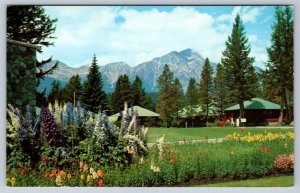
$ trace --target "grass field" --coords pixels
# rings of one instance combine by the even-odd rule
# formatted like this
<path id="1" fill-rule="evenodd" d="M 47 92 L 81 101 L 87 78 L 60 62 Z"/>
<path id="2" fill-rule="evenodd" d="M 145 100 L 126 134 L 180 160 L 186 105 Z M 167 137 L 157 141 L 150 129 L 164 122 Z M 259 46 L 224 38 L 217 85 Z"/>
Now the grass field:
<path id="1" fill-rule="evenodd" d="M 289 187 L 293 186 L 294 182 L 294 176 L 283 176 L 279 177 L 270 177 L 257 179 L 251 180 L 244 180 L 229 182 L 219 183 L 200 185 L 196 185 L 193 187 Z"/>
<path id="2" fill-rule="evenodd" d="M 197 128 L 149 128 L 148 135 L 148 142 L 152 143 L 156 141 L 156 139 L 165 135 L 165 141 L 169 141 L 168 142 L 172 141 L 191 140 L 203 139 L 207 136 L 209 138 L 222 138 L 226 136 L 227 134 L 231 133 L 238 132 L 242 134 L 241 128 L 229 127 L 201 127 Z M 293 129 L 268 128 L 245 128 L 245 133 L 246 135 L 249 130 L 252 134 L 258 133 L 262 133 L 266 131 L 273 132 L 280 132 L 284 133 L 289 131 L 293 131 Z"/>

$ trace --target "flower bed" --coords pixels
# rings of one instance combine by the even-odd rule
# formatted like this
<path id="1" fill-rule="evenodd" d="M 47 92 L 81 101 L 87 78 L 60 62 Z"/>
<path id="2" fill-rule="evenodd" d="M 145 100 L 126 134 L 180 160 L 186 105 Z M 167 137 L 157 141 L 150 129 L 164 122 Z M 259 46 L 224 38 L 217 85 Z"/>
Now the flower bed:
<path id="1" fill-rule="evenodd" d="M 99 113 L 96 117 L 96 121 L 93 121 L 83 113 L 83 109 L 72 110 L 72 105 L 68 104 L 63 108 L 56 104 L 53 108 L 42 108 L 40 117 L 34 117 L 30 112 L 25 116 L 17 109 L 10 107 L 8 113 L 11 118 L 7 125 L 7 137 L 8 157 L 6 174 L 7 174 L 7 186 L 89 186 L 102 187 L 129 186 L 133 187 L 156 186 L 171 186 L 185 184 L 192 180 L 206 181 L 217 179 L 241 179 L 279 174 L 293 174 L 294 166 L 294 132 L 276 133 L 268 132 L 252 135 L 249 131 L 246 135 L 244 128 L 240 132 L 227 135 L 225 141 L 221 143 L 205 143 L 181 145 L 164 145 L 164 137 L 159 139 L 154 147 L 147 149 L 147 129 L 138 127 L 138 115 L 129 118 L 125 108 L 125 112 L 119 128 L 109 122 L 105 114 Z"/>
<path id="2" fill-rule="evenodd" d="M 148 156 L 129 166 L 124 168 L 116 168 L 96 163 L 91 164 L 93 171 L 100 170 L 103 172 L 100 176 L 95 174 L 87 164 L 83 168 L 77 162 L 70 168 L 66 168 L 65 174 L 57 182 L 57 177 L 62 172 L 54 169 L 47 171 L 43 170 L 39 172 L 35 170 L 31 170 L 21 173 L 21 168 L 8 172 L 8 177 L 15 176 L 16 186 L 57 186 L 61 185 L 68 186 L 108 186 L 112 187 L 119 186 L 131 186 L 135 187 L 152 186 L 169 186 L 176 185 L 187 182 L 192 179 L 195 180 L 229 179 L 242 179 L 272 175 L 277 174 L 293 174 L 293 159 L 292 155 L 294 142 L 289 138 L 270 141 L 249 143 L 247 142 L 229 141 L 221 143 L 205 143 L 190 145 L 178 145 L 165 147 L 161 158 L 158 148 L 151 148 Z M 285 165 L 287 159 L 291 161 Z M 65 177 L 70 174 L 71 178 Z"/>

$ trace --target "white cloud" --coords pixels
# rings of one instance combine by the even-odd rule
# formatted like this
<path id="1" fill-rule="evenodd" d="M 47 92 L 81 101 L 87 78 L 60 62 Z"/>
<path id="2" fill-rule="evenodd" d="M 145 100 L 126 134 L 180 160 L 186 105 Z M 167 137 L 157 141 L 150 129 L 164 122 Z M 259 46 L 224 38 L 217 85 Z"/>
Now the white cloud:
<path id="1" fill-rule="evenodd" d="M 249 6 L 244 7 L 238 6 L 236 6 L 230 14 L 224 14 L 220 15 L 217 19 L 218 22 L 228 22 L 232 23 L 237 14 L 239 14 L 241 17 L 243 21 L 243 23 L 248 23 L 248 22 L 252 23 L 256 23 L 256 20 L 258 16 L 262 14 L 262 11 L 266 8 L 264 7 L 256 7 L 252 8 Z"/>
<path id="2" fill-rule="evenodd" d="M 207 57 L 213 62 L 219 62 L 222 52 L 225 47 L 225 42 L 230 32 L 232 25 L 233 14 L 240 12 L 246 17 L 246 22 L 256 22 L 255 18 L 259 15 L 259 11 L 252 11 L 256 8 L 235 7 L 231 14 L 225 14 L 215 18 L 208 14 L 202 13 L 191 7 L 181 7 L 179 6 L 170 12 L 160 11 L 154 8 L 150 10 L 139 11 L 129 7 L 125 8 L 115 7 L 79 7 L 65 9 L 68 7 L 55 7 L 55 11 L 56 15 L 59 19 L 56 34 L 55 47 L 45 48 L 42 56 L 54 55 L 54 59 L 59 59 L 64 61 L 69 65 L 77 66 L 84 65 L 90 62 L 94 53 L 96 54 L 100 65 L 115 62 L 123 61 L 132 66 L 150 60 L 155 57 L 163 55 L 173 50 L 180 51 L 187 48 L 191 48 L 199 52 L 203 57 Z M 249 37 L 250 41 L 255 42 L 258 38 L 254 35 Z M 119 16 L 125 20 L 122 22 L 114 22 Z M 54 8 L 50 8 L 52 14 Z"/>

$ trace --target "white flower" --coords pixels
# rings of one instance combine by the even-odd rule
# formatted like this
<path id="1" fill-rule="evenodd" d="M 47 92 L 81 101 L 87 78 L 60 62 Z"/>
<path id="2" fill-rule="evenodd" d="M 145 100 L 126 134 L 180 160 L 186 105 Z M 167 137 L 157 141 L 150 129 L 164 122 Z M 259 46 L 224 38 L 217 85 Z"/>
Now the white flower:
<path id="1" fill-rule="evenodd" d="M 154 165 L 152 161 L 150 167 L 150 169 L 155 173 L 156 173 L 160 172 L 160 168 L 159 167 Z"/>

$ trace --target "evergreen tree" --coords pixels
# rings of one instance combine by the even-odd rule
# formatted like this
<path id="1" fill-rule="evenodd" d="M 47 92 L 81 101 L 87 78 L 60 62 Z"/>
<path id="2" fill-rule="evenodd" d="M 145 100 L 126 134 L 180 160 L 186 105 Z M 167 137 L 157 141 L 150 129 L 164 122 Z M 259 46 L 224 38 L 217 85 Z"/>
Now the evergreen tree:
<path id="1" fill-rule="evenodd" d="M 51 40 L 55 38 L 52 34 L 54 34 L 56 28 L 55 25 L 58 19 L 51 19 L 45 12 L 44 8 L 41 6 L 17 5 L 12 6 L 7 6 L 7 31 L 6 38 L 10 39 L 30 43 L 36 45 L 40 45 L 48 47 L 55 44 Z M 53 70 L 57 68 L 57 63 L 54 63 L 54 65 L 46 70 L 42 69 L 45 64 L 50 62 L 51 58 L 36 62 L 37 74 L 36 72 L 37 83 L 36 87 L 39 87 L 40 79 L 44 79 L 45 75 L 53 73 Z M 36 91 L 37 105 L 42 105 L 45 101 L 45 92 L 40 92 Z M 38 52 L 42 52 L 42 47 L 39 47 Z"/>
<path id="2" fill-rule="evenodd" d="M 186 94 L 186 101 L 189 108 L 189 113 L 188 111 L 189 116 L 193 116 L 195 112 L 194 113 L 193 107 L 198 104 L 199 98 L 199 91 L 195 78 L 192 77 L 189 82 Z M 192 120 L 192 127 L 193 125 L 193 118 Z"/>
<path id="3" fill-rule="evenodd" d="M 273 85 L 273 81 L 271 75 L 270 77 L 270 73 L 268 69 L 267 69 L 263 72 L 262 77 L 262 87 L 263 85 L 262 93 L 262 97 L 267 100 L 271 101 L 275 103 L 280 104 L 280 96 L 278 96 L 278 89 L 277 87 Z"/>
<path id="4" fill-rule="evenodd" d="M 80 78 L 78 74 L 73 76 L 69 79 L 69 81 L 66 85 L 64 89 L 63 96 L 64 103 L 65 102 L 70 102 L 74 104 L 76 104 L 79 99 L 81 94 L 81 90 L 82 88 Z"/>
<path id="5" fill-rule="evenodd" d="M 227 41 L 226 42 L 226 47 L 222 57 L 221 62 L 225 69 L 226 79 L 226 86 L 228 91 L 230 91 L 228 96 L 231 103 L 238 103 L 240 107 L 240 117 L 243 118 L 244 116 L 244 101 L 253 98 L 256 94 L 258 86 L 257 74 L 256 74 L 253 66 L 254 58 L 249 57 L 250 49 L 250 45 L 248 45 L 248 40 L 245 34 L 244 26 L 241 19 L 239 15 L 237 15 L 234 22 L 232 32 Z"/>
<path id="6" fill-rule="evenodd" d="M 51 90 L 48 96 L 48 102 L 54 104 L 54 103 L 56 100 L 59 101 L 62 99 L 62 90 L 60 84 L 60 82 L 55 80 L 55 81 L 52 82 L 51 86 Z"/>
<path id="7" fill-rule="evenodd" d="M 294 34 L 294 28 L 293 11 L 290 6 L 286 6 L 283 8 L 277 5 L 275 15 L 275 21 L 272 27 L 273 31 L 271 38 L 271 47 L 267 49 L 269 59 L 267 65 L 269 73 L 269 78 L 270 84 L 278 88 L 277 95 L 280 96 L 281 111 L 280 112 L 279 123 L 281 123 L 283 118 L 283 112 L 285 108 L 287 109 L 288 117 L 291 121 L 291 115 L 289 106 L 288 102 L 292 102 L 293 92 L 293 73 L 294 57 L 293 59 L 294 52 L 293 48 Z"/>
<path id="8" fill-rule="evenodd" d="M 208 126 L 208 120 L 209 106 L 212 102 L 213 88 L 213 77 L 212 79 L 213 70 L 211 66 L 208 58 L 206 58 L 205 61 L 201 74 L 200 83 L 199 94 L 200 92 L 200 103 L 206 115 L 206 123 Z"/>
<path id="9" fill-rule="evenodd" d="M 226 97 L 227 99 L 228 92 L 226 88 L 225 81 L 226 81 L 225 70 L 221 63 L 217 64 L 216 75 L 214 79 L 214 99 L 216 103 L 220 113 L 220 116 L 223 116 L 224 110 L 227 104 Z"/>
<path id="10" fill-rule="evenodd" d="M 172 116 L 176 111 L 176 104 L 175 100 L 176 100 L 174 93 L 173 94 L 174 88 L 174 75 L 167 64 L 166 64 L 162 73 L 159 77 L 158 81 L 159 91 L 159 101 L 157 106 L 160 117 L 166 124 L 166 128 L 171 126 Z"/>
<path id="11" fill-rule="evenodd" d="M 132 107 L 132 93 L 133 93 L 129 79 L 129 77 L 125 74 L 120 76 L 119 76 L 118 80 L 117 80 L 114 93 L 112 95 L 112 103 L 114 112 L 120 112 L 124 107 L 124 102 L 127 102 L 130 108 L 131 105 Z"/>
<path id="12" fill-rule="evenodd" d="M 173 101 L 176 114 L 176 117 L 177 127 L 179 127 L 179 116 L 178 111 L 183 107 L 184 97 L 182 85 L 177 77 L 176 79 L 175 77 L 174 84 L 173 93 L 174 97 L 174 101 Z"/>
<path id="13" fill-rule="evenodd" d="M 100 110 L 108 110 L 108 105 L 106 93 L 103 90 L 103 82 L 102 77 L 97 64 L 97 60 L 95 54 L 92 61 L 92 64 L 89 70 L 89 72 L 87 76 L 87 80 L 83 83 L 83 86 L 80 100 L 83 107 L 84 108 L 89 111 L 96 113 Z"/>
<path id="14" fill-rule="evenodd" d="M 142 86 L 142 81 L 137 75 L 132 85 L 132 89 L 133 93 L 132 98 L 133 101 L 132 106 L 138 105 L 144 107 L 145 105 L 145 99 L 146 95 L 144 90 Z"/>

